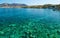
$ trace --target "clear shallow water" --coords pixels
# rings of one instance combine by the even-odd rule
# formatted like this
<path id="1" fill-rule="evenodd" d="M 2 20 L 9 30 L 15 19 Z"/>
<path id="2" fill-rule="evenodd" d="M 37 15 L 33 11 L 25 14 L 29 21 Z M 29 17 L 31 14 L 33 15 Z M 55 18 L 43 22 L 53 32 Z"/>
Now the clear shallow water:
<path id="1" fill-rule="evenodd" d="M 2 38 L 6 38 L 4 37 L 9 38 L 60 38 L 60 12 L 58 11 L 54 11 L 51 9 L 37 9 L 23 8 L 0 8 L 0 37 Z"/>
<path id="2" fill-rule="evenodd" d="M 12 21 L 14 20 L 14 21 L 23 20 L 24 19 L 25 20 L 25 19 L 36 19 L 36 20 L 41 20 L 42 23 L 42 21 L 46 23 L 60 23 L 60 12 L 57 11 L 53 11 L 52 9 L 28 9 L 28 8 L 0 8 L 0 17 L 2 21 L 2 18 L 7 21 L 7 20 L 12 20 Z M 13 20 L 12 19 L 13 19 Z"/>

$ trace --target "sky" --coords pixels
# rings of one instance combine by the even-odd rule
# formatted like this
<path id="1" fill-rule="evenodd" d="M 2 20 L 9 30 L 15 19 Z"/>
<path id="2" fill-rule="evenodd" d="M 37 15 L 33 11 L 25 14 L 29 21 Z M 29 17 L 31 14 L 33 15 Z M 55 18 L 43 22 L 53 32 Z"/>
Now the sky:
<path id="1" fill-rule="evenodd" d="M 17 3 L 30 5 L 38 5 L 49 4 L 60 4 L 60 0 L 0 0 L 0 3 Z"/>

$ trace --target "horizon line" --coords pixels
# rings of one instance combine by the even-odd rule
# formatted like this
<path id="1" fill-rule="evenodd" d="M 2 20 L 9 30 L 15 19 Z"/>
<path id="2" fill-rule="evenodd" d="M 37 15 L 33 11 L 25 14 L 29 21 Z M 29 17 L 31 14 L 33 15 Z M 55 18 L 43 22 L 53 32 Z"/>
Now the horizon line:
<path id="1" fill-rule="evenodd" d="M 25 3 L 5 3 L 7 4 L 23 4 Z M 59 4 L 55 4 L 49 3 L 47 4 L 55 5 L 59 5 L 60 3 Z M 47 5 L 45 4 L 32 4 L 35 5 Z M 4 3 L 0 3 L 0 4 L 4 4 Z M 30 4 L 25 4 L 27 5 L 28 5 Z"/>

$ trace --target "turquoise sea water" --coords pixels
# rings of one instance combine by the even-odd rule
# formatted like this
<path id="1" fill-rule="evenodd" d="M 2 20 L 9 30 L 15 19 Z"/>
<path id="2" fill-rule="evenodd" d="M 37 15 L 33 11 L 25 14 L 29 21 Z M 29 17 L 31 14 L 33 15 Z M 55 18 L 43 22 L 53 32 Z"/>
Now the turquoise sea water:
<path id="1" fill-rule="evenodd" d="M 26 8 L 0 8 L 0 38 L 60 38 L 60 11 L 54 11 L 51 9 L 40 9 Z"/>

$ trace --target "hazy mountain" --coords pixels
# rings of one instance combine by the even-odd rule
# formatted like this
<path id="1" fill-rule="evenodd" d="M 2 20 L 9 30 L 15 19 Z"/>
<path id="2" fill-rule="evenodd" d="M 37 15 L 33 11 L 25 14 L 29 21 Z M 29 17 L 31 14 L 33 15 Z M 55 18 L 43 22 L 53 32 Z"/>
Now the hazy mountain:
<path id="1" fill-rule="evenodd" d="M 0 7 L 17 7 L 28 6 L 25 4 L 20 4 L 14 3 L 10 4 L 6 3 L 2 3 L 1 5 L 0 3 Z"/>

